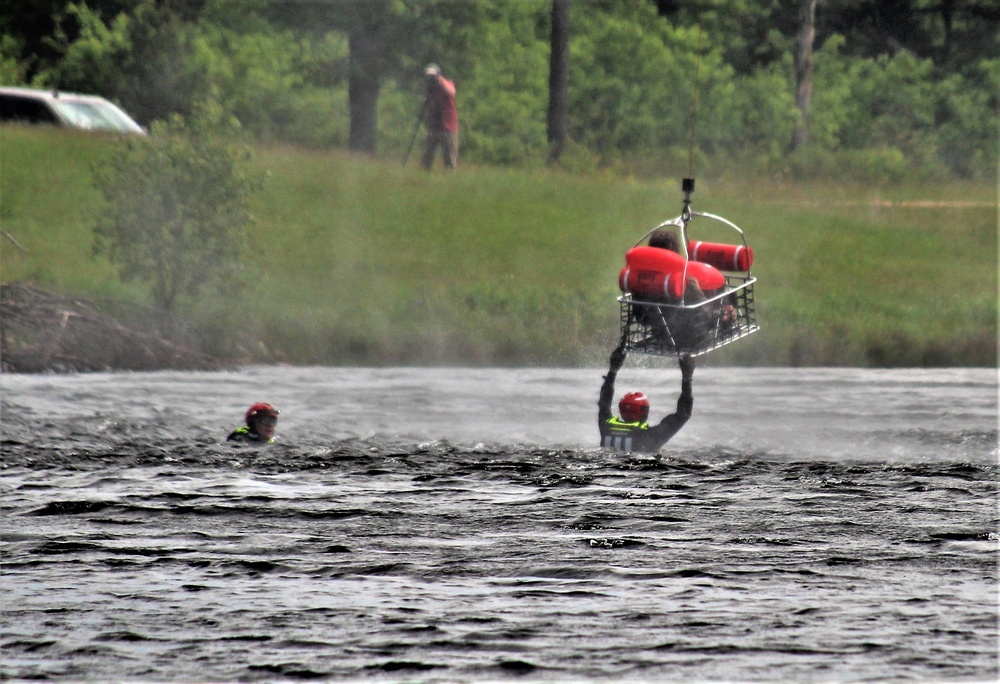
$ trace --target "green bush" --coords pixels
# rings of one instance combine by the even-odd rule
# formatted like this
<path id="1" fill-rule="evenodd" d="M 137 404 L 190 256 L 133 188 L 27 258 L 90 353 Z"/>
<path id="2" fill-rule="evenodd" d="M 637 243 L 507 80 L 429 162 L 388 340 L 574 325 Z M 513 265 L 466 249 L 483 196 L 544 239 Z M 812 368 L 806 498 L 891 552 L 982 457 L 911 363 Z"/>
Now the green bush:
<path id="1" fill-rule="evenodd" d="M 271 30 L 264 26 L 253 32 L 243 33 L 210 24 L 202 24 L 197 31 L 194 48 L 188 60 L 204 81 L 202 90 L 211 92 L 226 113 L 235 117 L 260 142 L 289 142 L 312 147 L 328 147 L 345 144 L 347 139 L 346 88 L 340 85 L 321 87 L 306 76 L 331 69 L 337 61 L 346 59 L 347 49 L 346 41 L 328 33 L 328 40 L 315 42 L 296 37 L 292 32 Z"/>
<path id="2" fill-rule="evenodd" d="M 155 301 L 166 310 L 171 310 L 180 296 L 194 297 L 207 285 L 235 286 L 244 274 L 242 259 L 248 247 L 246 227 L 250 220 L 249 197 L 261 180 L 247 170 L 249 151 L 220 138 L 217 123 L 203 115 L 186 122 L 177 115 L 167 124 L 155 123 L 149 138 L 134 136 L 125 141 L 121 153 L 106 158 L 98 167 L 94 180 L 105 202 L 95 227 L 94 256 L 104 254 L 117 267 L 122 280 L 149 283 Z"/>
<path id="3" fill-rule="evenodd" d="M 460 147 L 461 154 L 480 163 L 502 165 L 536 166 L 545 159 L 547 151 L 545 121 L 547 97 L 548 53 L 546 36 L 535 33 L 537 14 L 545 4 L 536 1 L 529 3 L 513 3 L 508 16 L 495 17 L 483 26 L 480 40 L 474 42 L 466 59 L 470 66 L 465 81 L 457 83 L 462 132 Z"/>
<path id="4" fill-rule="evenodd" d="M 842 55 L 843 38 L 837 37 L 827 42 L 817 54 L 813 104 L 810 119 L 810 142 L 832 152 L 843 150 L 863 151 L 861 166 L 885 166 L 890 175 L 893 170 L 930 177 L 952 174 L 958 177 L 982 177 L 995 173 L 998 157 L 998 126 L 995 112 L 1000 104 L 1000 60 L 984 60 L 979 64 L 977 81 L 955 73 L 942 78 L 935 76 L 932 61 L 918 59 L 903 51 L 892 57 L 866 58 Z M 903 155 L 904 163 L 888 158 L 884 150 L 893 150 L 892 156 Z"/>

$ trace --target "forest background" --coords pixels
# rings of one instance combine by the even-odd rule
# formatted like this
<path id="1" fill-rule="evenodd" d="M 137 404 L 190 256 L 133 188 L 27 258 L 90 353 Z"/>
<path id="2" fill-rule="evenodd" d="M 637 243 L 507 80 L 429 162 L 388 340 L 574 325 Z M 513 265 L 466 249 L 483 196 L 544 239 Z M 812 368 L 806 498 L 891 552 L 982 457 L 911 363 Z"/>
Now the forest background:
<path id="1" fill-rule="evenodd" d="M 897 0 L 674 2 L 667 0 L 382 0 L 323 2 L 244 0 L 1 1 L 0 82 L 98 93 L 117 101 L 145 126 L 177 114 L 188 117 L 205 103 L 239 122 L 268 178 L 255 202 L 246 269 L 257 286 L 180 303 L 186 324 L 204 350 L 224 358 L 241 355 L 300 363 L 581 363 L 599 358 L 614 342 L 617 316 L 615 280 L 621 253 L 653 225 L 680 212 L 680 177 L 697 176 L 696 205 L 743 225 L 759 256 L 761 335 L 717 355 L 736 363 L 904 365 L 994 365 L 996 358 L 996 206 L 1000 96 L 1000 9 L 986 1 Z M 89 167 L 119 143 L 7 129 L 4 133 L 0 216 L 6 232 L 34 251 L 3 250 L 4 280 L 28 280 L 66 292 L 145 301 L 142 288 L 117 282 L 111 265 L 89 258 L 94 216 L 101 207 Z M 460 172 L 447 178 L 403 167 L 422 101 L 423 65 L 435 61 L 458 86 L 461 129 Z"/>

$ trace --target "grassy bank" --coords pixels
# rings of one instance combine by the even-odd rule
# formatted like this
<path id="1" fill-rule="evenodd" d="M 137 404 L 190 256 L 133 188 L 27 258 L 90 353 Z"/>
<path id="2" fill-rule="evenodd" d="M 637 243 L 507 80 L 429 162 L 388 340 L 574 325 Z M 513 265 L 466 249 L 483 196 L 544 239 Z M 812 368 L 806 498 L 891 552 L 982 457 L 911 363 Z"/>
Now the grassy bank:
<path id="1" fill-rule="evenodd" d="M 247 267 L 255 283 L 237 302 L 211 295 L 182 309 L 211 352 L 232 353 L 236 347 L 260 349 L 261 359 L 324 364 L 601 364 L 617 336 L 617 276 L 625 251 L 652 226 L 681 212 L 680 175 L 661 182 L 494 169 L 464 169 L 450 176 L 335 153 L 261 148 L 254 162 L 270 173 L 265 188 L 254 200 L 253 256 Z M 727 217 L 743 228 L 754 251 L 760 333 L 709 356 L 712 363 L 766 365 L 995 365 L 998 283 L 996 186 L 970 184 L 863 186 L 848 182 L 807 183 L 699 178 L 693 208 Z M 90 259 L 91 227 L 98 200 L 90 180 L 93 160 L 114 150 L 108 138 L 4 127 L 0 165 L 0 224 L 22 249 L 5 236 L 0 254 L 4 281 L 29 281 L 64 293 L 145 301 L 142 287 L 120 285 L 110 264 Z M 718 233 L 702 237 L 730 241 L 732 236 Z"/>

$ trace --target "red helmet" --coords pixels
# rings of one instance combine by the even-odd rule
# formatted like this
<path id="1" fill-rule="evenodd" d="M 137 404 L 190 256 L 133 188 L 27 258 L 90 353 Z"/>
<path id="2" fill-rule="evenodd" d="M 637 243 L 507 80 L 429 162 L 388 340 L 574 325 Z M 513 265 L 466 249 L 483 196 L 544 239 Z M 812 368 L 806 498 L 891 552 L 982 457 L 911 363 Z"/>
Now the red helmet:
<path id="1" fill-rule="evenodd" d="M 632 392 L 624 395 L 619 404 L 619 411 L 622 418 L 628 422 L 644 421 L 648 418 L 650 407 L 650 403 L 644 394 L 640 392 Z"/>
<path id="2" fill-rule="evenodd" d="M 253 424 L 252 421 L 255 421 L 257 417 L 267 415 L 277 417 L 280 413 L 276 408 L 269 404 L 265 403 L 256 403 L 247 410 L 245 418 L 248 426 Z"/>

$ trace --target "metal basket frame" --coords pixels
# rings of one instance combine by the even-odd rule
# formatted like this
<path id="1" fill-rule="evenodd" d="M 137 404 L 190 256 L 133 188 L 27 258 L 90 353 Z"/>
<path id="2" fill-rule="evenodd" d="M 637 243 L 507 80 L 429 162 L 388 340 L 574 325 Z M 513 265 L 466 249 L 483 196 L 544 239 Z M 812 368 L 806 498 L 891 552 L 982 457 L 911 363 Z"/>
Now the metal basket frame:
<path id="1" fill-rule="evenodd" d="M 620 304 L 622 341 L 629 352 L 666 356 L 686 354 L 700 356 L 758 331 L 753 288 L 756 279 L 748 268 L 744 274 L 725 274 L 726 288 L 721 292 L 701 301 L 689 301 L 687 291 L 680 302 L 670 302 L 636 299 L 629 292 L 618 298 Z M 749 248 L 743 231 L 734 223 L 717 215 L 689 210 L 690 196 L 688 192 L 683 214 L 653 227 L 635 243 L 637 247 L 656 230 L 673 226 L 680 229 L 680 237 L 685 263 L 682 282 L 687 282 L 688 236 L 688 225 L 693 218 L 700 217 L 721 222 L 737 232 L 744 246 Z"/>
<path id="2" fill-rule="evenodd" d="M 722 293 L 698 303 L 685 305 L 635 299 L 629 294 L 619 297 L 621 316 L 622 336 L 626 349 L 633 352 L 664 356 L 687 354 L 699 356 L 738 340 L 759 330 L 756 320 L 753 286 L 757 278 L 726 275 L 727 287 Z M 694 336 L 687 329 L 692 319 L 698 320 L 705 325 Z M 722 306 L 728 302 L 732 308 L 732 316 L 728 319 Z"/>

